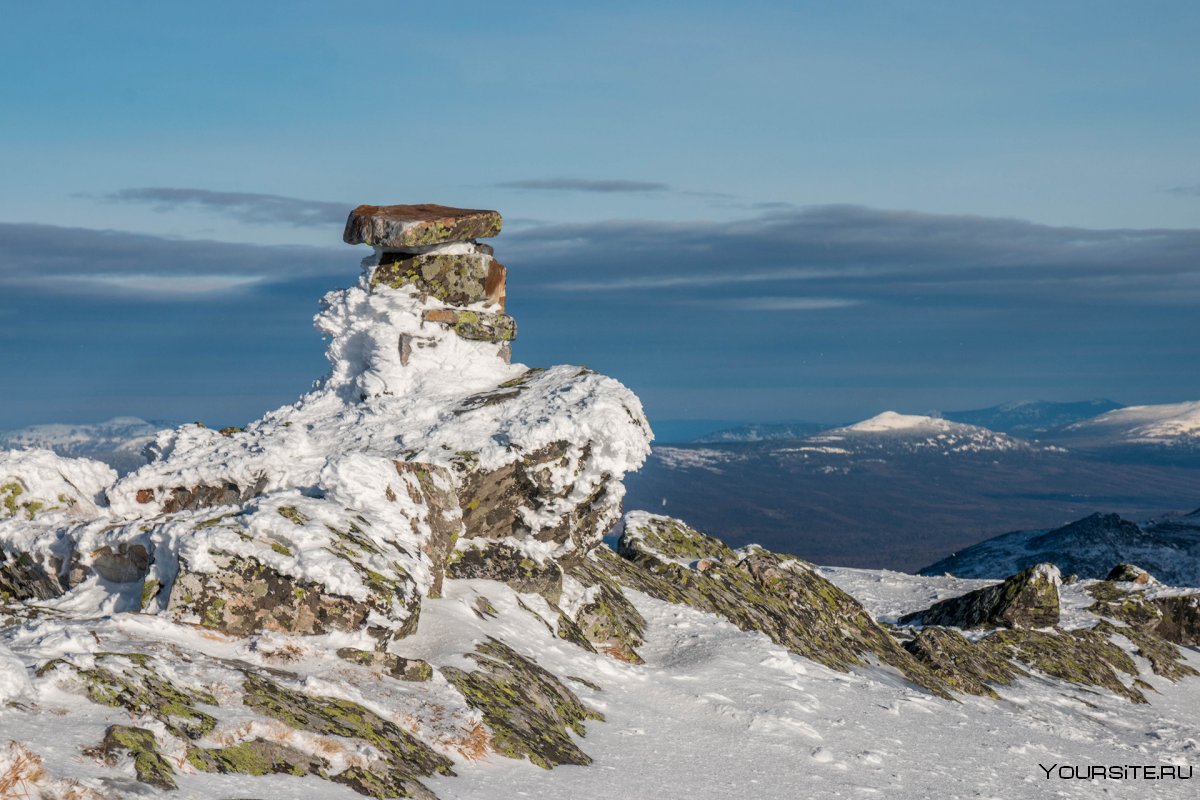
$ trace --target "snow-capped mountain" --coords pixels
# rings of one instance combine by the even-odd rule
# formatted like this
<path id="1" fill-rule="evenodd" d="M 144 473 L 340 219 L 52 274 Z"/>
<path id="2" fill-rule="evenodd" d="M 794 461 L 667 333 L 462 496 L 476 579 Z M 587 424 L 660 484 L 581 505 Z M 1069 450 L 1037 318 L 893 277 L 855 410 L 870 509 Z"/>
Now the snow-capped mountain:
<path id="1" fill-rule="evenodd" d="M 940 414 L 944 419 L 985 427 L 995 431 L 1022 436 L 1037 436 L 1072 423 L 1091 418 L 1112 410 L 1122 408 L 1121 404 L 1105 399 L 1070 402 L 1024 401 L 1006 403 L 986 408 L 961 411 L 945 411 Z"/>
<path id="2" fill-rule="evenodd" d="M 1097 513 L 1055 529 L 1010 532 L 975 544 L 920 570 L 923 575 L 951 574 L 963 578 L 1000 578 L 1039 563 L 1048 562 L 1058 565 L 1065 574 L 1075 573 L 1082 578 L 1103 579 L 1117 563 L 1134 563 L 1164 582 L 1176 585 L 1200 585 L 1200 509 L 1187 515 L 1168 517 L 1139 525 L 1114 514 Z"/>
<path id="3" fill-rule="evenodd" d="M 154 440 L 156 434 L 166 426 L 149 422 L 137 417 L 116 417 L 103 422 L 88 424 L 48 424 L 36 425 L 0 433 L 0 449 L 21 449 L 38 448 L 50 450 L 62 456 L 91 458 L 104 462 L 123 473 L 137 468 L 147 463 L 142 454 L 143 449 Z"/>
<path id="4" fill-rule="evenodd" d="M 830 430 L 808 438 L 810 443 L 831 445 L 855 453 L 875 452 L 885 453 L 931 451 L 946 454 L 965 453 L 1031 451 L 1043 448 L 1034 443 L 981 427 L 930 416 L 901 414 L 893 411 L 886 411 L 872 418 L 847 426 Z"/>
<path id="5" fill-rule="evenodd" d="M 1092 444 L 1107 444 L 1111 446 L 1152 446 L 1168 448 L 1193 449 L 1200 448 L 1200 400 L 1170 404 L 1132 406 L 1113 410 L 1092 418 L 1069 425 L 1061 431 L 1064 439 L 1076 439 Z"/>

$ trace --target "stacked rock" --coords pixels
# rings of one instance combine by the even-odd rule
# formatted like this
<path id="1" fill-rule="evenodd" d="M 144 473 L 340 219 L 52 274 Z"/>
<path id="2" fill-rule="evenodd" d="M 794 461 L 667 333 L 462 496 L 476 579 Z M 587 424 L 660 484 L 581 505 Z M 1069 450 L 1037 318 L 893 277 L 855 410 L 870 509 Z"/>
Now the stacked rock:
<path id="1" fill-rule="evenodd" d="M 515 319 L 504 313 L 506 268 L 492 257 L 492 248 L 475 240 L 499 235 L 503 221 L 497 211 L 454 208 L 431 204 L 381 206 L 360 205 L 350 213 L 343 237 L 348 244 L 368 244 L 375 248 L 377 257 L 370 279 L 371 286 L 415 287 L 425 300 L 434 299 L 442 306 L 423 311 L 424 322 L 444 326 L 464 339 L 502 344 L 501 355 L 507 361 L 511 356 L 510 342 L 516 337 Z M 402 362 L 407 364 L 411 343 L 402 341 Z"/>

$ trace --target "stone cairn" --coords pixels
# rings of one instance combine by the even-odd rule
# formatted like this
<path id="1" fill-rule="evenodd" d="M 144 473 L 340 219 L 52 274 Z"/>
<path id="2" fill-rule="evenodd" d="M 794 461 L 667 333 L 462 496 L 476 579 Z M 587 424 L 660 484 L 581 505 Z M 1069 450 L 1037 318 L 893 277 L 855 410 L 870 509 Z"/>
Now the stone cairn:
<path id="1" fill-rule="evenodd" d="M 511 360 L 511 342 L 516 337 L 516 321 L 505 312 L 506 267 L 493 258 L 493 248 L 475 240 L 498 236 L 503 222 L 498 211 L 455 208 L 433 204 L 377 206 L 360 205 L 349 214 L 343 238 L 349 244 L 368 244 L 376 249 L 375 265 L 370 280 L 372 287 L 384 285 L 394 288 L 413 286 L 425 297 L 439 300 L 445 307 L 424 310 L 423 321 L 447 327 L 463 339 L 501 344 L 501 358 Z M 414 341 L 406 336 L 401 343 L 401 362 L 407 366 Z"/>

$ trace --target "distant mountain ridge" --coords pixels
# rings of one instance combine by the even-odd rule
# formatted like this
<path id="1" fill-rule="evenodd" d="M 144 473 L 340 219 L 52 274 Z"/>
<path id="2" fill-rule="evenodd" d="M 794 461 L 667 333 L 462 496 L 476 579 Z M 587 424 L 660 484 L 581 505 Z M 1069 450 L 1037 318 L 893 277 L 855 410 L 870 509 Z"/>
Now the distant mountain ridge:
<path id="1" fill-rule="evenodd" d="M 1053 530 L 1015 531 L 985 540 L 919 570 L 922 575 L 950 574 L 960 578 L 995 578 L 1045 562 L 1054 563 L 1066 574 L 1074 573 L 1083 579 L 1103 579 L 1118 563 L 1134 563 L 1164 582 L 1177 585 L 1200 585 L 1200 513 L 1199 509 L 1190 514 L 1153 521 L 1140 525 L 1114 514 L 1097 513 Z"/>
<path id="2" fill-rule="evenodd" d="M 141 450 L 154 439 L 157 433 L 168 425 L 148 421 L 137 417 L 127 416 L 114 418 L 98 423 L 71 424 L 67 423 L 35 425 L 0 433 L 0 449 L 21 449 L 38 448 L 50 450 L 62 456 L 91 458 L 105 463 L 122 473 L 130 471 L 146 463 Z"/>
<path id="3" fill-rule="evenodd" d="M 1124 407 L 1121 403 L 1106 399 L 1096 399 L 1084 401 L 1069 402 L 1023 401 L 1007 403 L 981 409 L 942 412 L 941 417 L 950 420 L 985 427 L 998 432 L 1026 436 L 1044 433 Z"/>

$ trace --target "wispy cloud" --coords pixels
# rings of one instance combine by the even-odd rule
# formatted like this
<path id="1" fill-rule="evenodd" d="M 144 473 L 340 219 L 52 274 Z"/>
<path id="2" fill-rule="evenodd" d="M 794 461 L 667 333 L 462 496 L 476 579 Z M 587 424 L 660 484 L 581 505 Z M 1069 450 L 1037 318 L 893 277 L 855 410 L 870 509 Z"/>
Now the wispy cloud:
<path id="1" fill-rule="evenodd" d="M 580 178 L 561 177 L 557 178 L 530 179 L 501 182 L 494 185 L 499 188 L 545 191 L 602 193 L 641 193 L 670 191 L 671 187 L 664 183 L 633 180 L 623 180 L 617 179 L 601 180 Z"/>
<path id="2" fill-rule="evenodd" d="M 159 212 L 200 209 L 213 212 L 250 224 L 281 224 L 299 227 L 339 224 L 344 222 L 353 205 L 349 203 L 309 200 L 269 194 L 220 191 L 192 188 L 168 187 L 141 187 L 124 189 L 97 197 L 105 202 L 144 204 Z"/>
<path id="3" fill-rule="evenodd" d="M 103 293 L 168 299 L 213 298 L 225 293 L 244 292 L 259 286 L 324 274 L 353 274 L 355 269 L 346 267 L 347 256 L 353 261 L 351 250 L 290 246 L 262 246 L 198 240 L 181 240 L 141 234 L 30 224 L 0 223 L 0 287 L 17 287 L 42 294 L 70 294 Z"/>
<path id="4" fill-rule="evenodd" d="M 1200 184 L 1193 184 L 1191 185 L 1180 185 L 1168 188 L 1167 191 L 1173 194 L 1184 196 L 1195 196 L 1200 197 Z"/>
<path id="5" fill-rule="evenodd" d="M 208 275 L 120 274 L 110 275 L 99 274 L 95 275 L 65 275 L 61 278 L 68 283 L 83 284 L 82 288 L 89 284 L 118 291 L 122 293 L 161 296 L 191 297 L 219 292 L 227 292 L 241 289 L 263 282 L 264 276 L 250 275 Z"/>
<path id="6" fill-rule="evenodd" d="M 726 307 L 742 310 L 755 311 L 806 311 L 840 309 L 860 305 L 862 301 L 842 298 L 808 297 L 747 297 L 734 299 L 722 304 Z"/>

